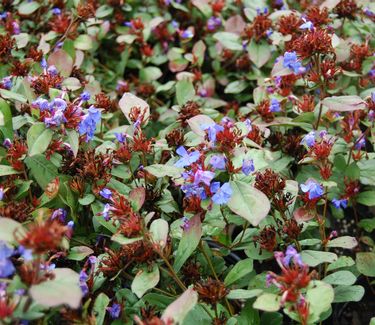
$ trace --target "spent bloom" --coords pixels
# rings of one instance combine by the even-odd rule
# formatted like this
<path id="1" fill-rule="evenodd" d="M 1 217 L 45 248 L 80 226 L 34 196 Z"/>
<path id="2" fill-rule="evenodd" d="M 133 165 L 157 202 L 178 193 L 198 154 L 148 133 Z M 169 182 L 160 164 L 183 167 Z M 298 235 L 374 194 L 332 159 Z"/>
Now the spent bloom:
<path id="1" fill-rule="evenodd" d="M 305 183 L 300 185 L 302 192 L 307 193 L 308 193 L 308 198 L 311 200 L 319 198 L 324 194 L 324 191 L 323 186 L 314 180 L 312 179 L 308 179 Z"/>

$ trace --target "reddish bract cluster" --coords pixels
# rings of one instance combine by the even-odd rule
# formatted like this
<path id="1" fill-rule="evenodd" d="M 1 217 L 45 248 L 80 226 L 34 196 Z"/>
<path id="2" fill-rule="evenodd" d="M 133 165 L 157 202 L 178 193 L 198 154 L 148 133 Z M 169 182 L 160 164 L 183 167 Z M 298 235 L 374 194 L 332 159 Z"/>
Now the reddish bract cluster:
<path id="1" fill-rule="evenodd" d="M 29 249 L 32 249 L 34 253 L 39 254 L 43 254 L 52 251 L 57 251 L 61 244 L 62 240 L 65 236 L 69 236 L 71 232 L 70 228 L 64 225 L 56 219 L 52 220 L 49 219 L 43 222 L 31 224 L 25 234 L 16 233 L 17 241 L 23 246 Z"/>

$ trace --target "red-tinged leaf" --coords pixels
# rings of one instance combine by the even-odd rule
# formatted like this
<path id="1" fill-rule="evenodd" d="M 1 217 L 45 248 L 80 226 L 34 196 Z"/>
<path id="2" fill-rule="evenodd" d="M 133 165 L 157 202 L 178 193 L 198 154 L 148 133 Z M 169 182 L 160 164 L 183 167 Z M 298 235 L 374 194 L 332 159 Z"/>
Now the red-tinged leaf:
<path id="1" fill-rule="evenodd" d="M 226 32 L 234 33 L 240 35 L 243 31 L 246 25 L 245 21 L 243 19 L 240 15 L 235 15 L 226 20 L 224 27 Z"/>
<path id="2" fill-rule="evenodd" d="M 202 65 L 204 61 L 204 55 L 206 50 L 206 46 L 204 42 L 201 40 L 194 44 L 194 46 L 192 52 L 196 59 L 199 65 Z"/>
<path id="3" fill-rule="evenodd" d="M 132 204 L 133 208 L 135 211 L 139 211 L 143 205 L 145 201 L 146 196 L 146 192 L 144 187 L 137 187 L 132 190 L 129 195 L 129 199 Z"/>
<path id="4" fill-rule="evenodd" d="M 66 52 L 64 50 L 60 49 L 50 55 L 48 59 L 48 64 L 50 65 L 54 65 L 60 72 L 62 76 L 66 77 L 70 76 L 71 73 L 73 68 L 73 60 L 71 56 Z"/>
<path id="5" fill-rule="evenodd" d="M 366 103 L 358 96 L 334 96 L 326 98 L 322 101 L 323 105 L 330 109 L 330 110 L 343 112 L 348 111 L 362 110 L 366 108 Z"/>
<path id="6" fill-rule="evenodd" d="M 184 319 L 191 309 L 197 304 L 198 300 L 198 294 L 192 289 L 194 288 L 189 288 L 178 298 L 166 308 L 162 316 L 162 320 L 166 323 L 172 321 L 176 324 L 182 324 Z"/>
<path id="7" fill-rule="evenodd" d="M 298 222 L 305 222 L 310 220 L 314 218 L 314 215 L 310 213 L 310 211 L 302 207 L 296 209 L 293 214 L 294 219 Z"/>
<path id="8" fill-rule="evenodd" d="M 200 216 L 201 215 L 197 214 L 188 221 L 184 228 L 183 234 L 176 253 L 175 261 L 173 266 L 177 273 L 186 261 L 194 251 L 198 245 L 201 238 L 202 232 L 202 228 Z"/>

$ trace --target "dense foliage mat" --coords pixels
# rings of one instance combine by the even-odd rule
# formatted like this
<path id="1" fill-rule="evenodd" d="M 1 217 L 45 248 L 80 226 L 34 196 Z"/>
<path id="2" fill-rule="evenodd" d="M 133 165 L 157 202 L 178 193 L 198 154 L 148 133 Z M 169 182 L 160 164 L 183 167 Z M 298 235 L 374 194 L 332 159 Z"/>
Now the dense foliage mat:
<path id="1" fill-rule="evenodd" d="M 303 324 L 375 324 L 374 311 L 375 245 L 373 236 L 375 228 L 375 154 L 374 150 L 375 85 L 375 3 L 369 0 L 87 0 L 2 1 L 0 8 L 0 324 L 104 324 L 185 325 L 196 324 L 263 325 L 295 322 Z"/>

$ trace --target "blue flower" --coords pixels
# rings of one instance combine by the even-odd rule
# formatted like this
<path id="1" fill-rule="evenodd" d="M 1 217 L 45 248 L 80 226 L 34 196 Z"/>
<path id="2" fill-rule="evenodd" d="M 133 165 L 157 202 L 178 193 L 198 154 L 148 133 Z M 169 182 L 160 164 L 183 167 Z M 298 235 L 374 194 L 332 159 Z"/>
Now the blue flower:
<path id="1" fill-rule="evenodd" d="M 105 221 L 109 221 L 110 219 L 109 213 L 110 213 L 111 208 L 110 204 L 107 203 L 107 205 L 106 203 L 102 212 L 103 218 L 104 216 Z"/>
<path id="2" fill-rule="evenodd" d="M 106 199 L 110 199 L 112 196 L 112 191 L 107 188 L 103 188 L 99 193 L 100 195 Z"/>
<path id="3" fill-rule="evenodd" d="M 181 190 L 184 192 L 186 197 L 189 197 L 194 196 L 199 197 L 203 200 L 205 200 L 207 197 L 205 190 L 203 187 L 195 185 L 196 184 L 186 184 L 181 186 Z"/>
<path id="4" fill-rule="evenodd" d="M 48 64 L 45 58 L 43 57 L 40 63 L 40 64 L 42 68 L 43 69 L 47 69 L 48 65 Z"/>
<path id="5" fill-rule="evenodd" d="M 199 151 L 197 151 L 195 150 L 189 153 L 183 146 L 180 146 L 176 151 L 178 155 L 182 156 L 181 157 L 175 164 L 176 167 L 184 167 L 189 166 L 193 163 L 197 161 L 199 159 L 200 155 Z"/>
<path id="6" fill-rule="evenodd" d="M 305 30 L 313 30 L 314 28 L 314 26 L 312 22 L 305 19 L 306 18 L 301 18 L 304 20 L 304 24 L 303 24 L 300 26 L 299 27 L 300 29 Z"/>
<path id="7" fill-rule="evenodd" d="M 31 261 L 33 258 L 32 251 L 31 249 L 27 249 L 23 246 L 22 245 L 18 247 L 17 251 L 25 261 Z"/>
<path id="8" fill-rule="evenodd" d="M 5 192 L 3 187 L 0 187 L 0 201 L 2 201 L 4 197 Z"/>
<path id="9" fill-rule="evenodd" d="M 1 241 L 0 242 L 0 278 L 4 278 L 8 277 L 14 273 L 15 272 L 15 268 L 10 258 L 13 254 L 14 250 L 10 247 L 7 246 L 5 242 Z"/>
<path id="10" fill-rule="evenodd" d="M 62 208 L 57 208 L 52 214 L 50 218 L 52 220 L 57 219 L 63 223 L 65 223 L 66 218 L 67 216 L 67 212 L 66 210 Z"/>
<path id="11" fill-rule="evenodd" d="M 229 183 L 225 183 L 219 188 L 217 188 L 217 183 L 219 182 L 215 182 L 214 182 L 212 187 L 211 185 L 211 192 L 212 192 L 216 193 L 212 196 L 212 201 L 216 204 L 226 204 L 230 199 L 232 195 L 232 189 Z"/>
<path id="12" fill-rule="evenodd" d="M 314 146 L 315 142 L 315 133 L 314 131 L 310 131 L 309 133 L 305 135 L 301 142 L 301 144 L 305 144 L 306 146 L 310 148 L 310 147 Z"/>
<path id="13" fill-rule="evenodd" d="M 197 185 L 201 183 L 203 183 L 208 186 L 210 185 L 210 183 L 214 177 L 215 175 L 215 173 L 210 171 L 207 171 L 197 170 L 194 176 L 194 184 Z"/>
<path id="14" fill-rule="evenodd" d="M 81 93 L 80 97 L 82 101 L 88 101 L 90 98 L 90 93 L 86 91 L 85 91 Z"/>
<path id="15" fill-rule="evenodd" d="M 119 133 L 115 132 L 114 134 L 116 138 L 119 143 L 125 143 L 126 141 L 126 135 L 122 133 Z"/>
<path id="16" fill-rule="evenodd" d="M 281 110 L 279 101 L 277 99 L 273 98 L 271 101 L 270 110 L 272 112 L 280 112 Z"/>
<path id="17" fill-rule="evenodd" d="M 284 55 L 283 67 L 288 68 L 293 71 L 296 75 L 297 74 L 305 72 L 306 69 L 303 67 L 298 59 L 296 52 L 285 52 Z"/>
<path id="18" fill-rule="evenodd" d="M 121 310 L 121 305 L 116 303 L 114 303 L 111 307 L 107 307 L 107 309 L 109 312 L 110 316 L 112 319 L 116 319 L 120 316 Z"/>
<path id="19" fill-rule="evenodd" d="M 224 127 L 215 123 L 207 125 L 208 124 L 204 124 L 201 126 L 202 130 L 206 130 L 208 135 L 208 138 L 210 142 L 215 143 L 216 141 L 216 137 L 217 133 L 223 131 L 224 129 Z"/>
<path id="20" fill-rule="evenodd" d="M 319 183 L 312 179 L 310 179 L 305 182 L 306 183 L 300 185 L 301 190 L 305 193 L 308 193 L 308 198 L 311 200 L 321 197 L 324 193 L 324 191 L 323 187 Z"/>
<path id="21" fill-rule="evenodd" d="M 78 130 L 81 135 L 86 133 L 86 142 L 90 141 L 94 136 L 94 135 L 96 128 L 97 123 L 101 120 L 101 112 L 97 109 L 95 107 L 91 106 L 88 111 L 88 112 L 80 123 L 78 129 Z"/>
<path id="22" fill-rule="evenodd" d="M 355 144 L 355 148 L 356 150 L 360 150 L 365 147 L 366 143 L 366 141 L 364 137 L 360 138 L 362 139 L 357 140 L 357 142 Z"/>
<path id="23" fill-rule="evenodd" d="M 293 263 L 300 266 L 304 266 L 301 257 L 298 253 L 296 249 L 292 246 L 288 246 L 284 256 L 283 261 L 284 266 L 289 266 L 291 261 L 293 261 Z"/>
<path id="24" fill-rule="evenodd" d="M 11 77 L 4 77 L 1 82 L 3 88 L 9 90 L 11 89 L 13 85 Z"/>
<path id="25" fill-rule="evenodd" d="M 79 283 L 81 290 L 83 294 L 83 296 L 86 296 L 88 294 L 89 290 L 88 286 L 86 282 L 88 280 L 88 276 L 86 272 L 82 270 L 79 274 Z"/>
<path id="26" fill-rule="evenodd" d="M 53 9 L 51 10 L 53 15 L 60 15 L 61 13 L 61 9 L 56 7 L 55 8 L 51 8 Z"/>
<path id="27" fill-rule="evenodd" d="M 225 157 L 222 155 L 215 155 L 211 157 L 210 162 L 210 163 L 214 169 L 223 170 L 225 169 L 226 163 Z"/>
<path id="28" fill-rule="evenodd" d="M 48 117 L 44 119 L 44 122 L 47 127 L 55 126 L 59 126 L 63 123 L 67 122 L 66 118 L 65 118 L 63 110 L 59 109 L 58 109 L 53 113 L 52 117 Z"/>
<path id="29" fill-rule="evenodd" d="M 252 130 L 252 123 L 250 119 L 246 119 L 244 122 L 246 127 L 247 127 L 248 131 L 251 132 Z"/>
<path id="30" fill-rule="evenodd" d="M 346 199 L 335 199 L 335 197 L 332 201 L 332 203 L 336 209 L 339 209 L 341 207 L 345 209 L 346 208 L 348 204 L 348 200 Z"/>
<path id="31" fill-rule="evenodd" d="M 248 175 L 255 170 L 254 164 L 252 159 L 244 159 L 243 161 L 242 168 L 242 172 L 246 175 Z"/>
<path id="32" fill-rule="evenodd" d="M 192 31 L 188 29 L 184 30 L 181 34 L 181 38 L 188 39 L 193 37 L 194 35 Z"/>

